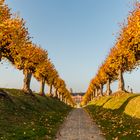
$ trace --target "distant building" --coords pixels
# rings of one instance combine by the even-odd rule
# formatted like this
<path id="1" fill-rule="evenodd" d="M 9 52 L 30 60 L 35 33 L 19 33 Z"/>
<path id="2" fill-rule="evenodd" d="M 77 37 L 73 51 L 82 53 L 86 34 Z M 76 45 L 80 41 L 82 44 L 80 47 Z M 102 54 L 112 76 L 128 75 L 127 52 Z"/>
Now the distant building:
<path id="1" fill-rule="evenodd" d="M 85 93 L 72 93 L 72 97 L 75 102 L 75 103 L 79 104 L 82 100 Z"/>

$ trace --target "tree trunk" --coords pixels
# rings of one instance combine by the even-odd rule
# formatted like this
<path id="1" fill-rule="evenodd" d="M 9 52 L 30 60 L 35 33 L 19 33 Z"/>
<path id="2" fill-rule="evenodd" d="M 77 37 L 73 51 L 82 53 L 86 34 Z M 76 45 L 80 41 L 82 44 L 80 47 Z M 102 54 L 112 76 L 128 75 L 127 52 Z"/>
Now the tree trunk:
<path id="1" fill-rule="evenodd" d="M 40 89 L 40 94 L 44 96 L 45 96 L 45 91 L 44 93 L 45 85 L 45 79 L 46 78 L 42 77 Z"/>
<path id="2" fill-rule="evenodd" d="M 65 98 L 65 104 L 67 104 L 67 98 Z"/>
<path id="3" fill-rule="evenodd" d="M 103 84 L 100 84 L 100 95 L 103 96 Z"/>
<path id="4" fill-rule="evenodd" d="M 92 94 L 94 99 L 95 96 L 95 89 L 94 89 Z"/>
<path id="5" fill-rule="evenodd" d="M 0 52 L 0 62 L 2 57 L 2 52 Z"/>
<path id="6" fill-rule="evenodd" d="M 55 95 L 53 96 L 58 98 L 58 92 L 57 94 L 58 90 L 58 89 L 57 87 L 54 94 Z"/>
<path id="7" fill-rule="evenodd" d="M 59 99 L 61 102 L 61 93 L 59 93 Z"/>
<path id="8" fill-rule="evenodd" d="M 64 97 L 62 93 L 62 100 L 64 103 Z"/>
<path id="9" fill-rule="evenodd" d="M 91 99 L 90 99 L 92 102 L 93 98 L 93 94 L 90 95 Z"/>
<path id="10" fill-rule="evenodd" d="M 108 79 L 107 82 L 107 87 L 106 94 L 109 96 L 112 92 L 110 86 L 110 79 Z"/>
<path id="11" fill-rule="evenodd" d="M 118 76 L 118 83 L 119 81 L 118 86 L 118 90 L 120 91 L 124 91 L 125 89 L 124 81 L 123 74 L 123 73 L 121 69 L 119 69 L 118 73 L 119 71 Z"/>
<path id="12" fill-rule="evenodd" d="M 65 104 L 65 97 L 63 97 L 63 101 Z"/>
<path id="13" fill-rule="evenodd" d="M 58 99 L 60 99 L 60 95 L 58 91 L 57 94 Z"/>
<path id="14" fill-rule="evenodd" d="M 63 101 L 63 97 L 61 93 L 60 96 L 60 101 Z"/>
<path id="15" fill-rule="evenodd" d="M 50 86 L 50 95 L 52 95 L 52 83 Z"/>
<path id="16" fill-rule="evenodd" d="M 31 72 L 28 72 L 28 70 L 23 70 L 24 78 L 24 80 L 23 91 L 27 93 L 32 93 L 32 90 L 30 89 L 30 85 L 32 74 Z"/>
<path id="17" fill-rule="evenodd" d="M 95 91 L 95 97 L 99 96 L 98 95 L 98 88 L 96 88 Z"/>

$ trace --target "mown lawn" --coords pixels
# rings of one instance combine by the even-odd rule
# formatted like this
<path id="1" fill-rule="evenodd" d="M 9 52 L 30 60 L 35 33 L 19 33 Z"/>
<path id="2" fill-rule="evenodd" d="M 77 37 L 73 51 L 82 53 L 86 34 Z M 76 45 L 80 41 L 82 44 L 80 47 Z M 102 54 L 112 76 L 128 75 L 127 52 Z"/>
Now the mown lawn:
<path id="1" fill-rule="evenodd" d="M 128 93 L 118 96 L 103 97 L 99 99 L 94 99 L 89 105 L 85 107 L 85 109 L 90 115 L 93 119 L 98 125 L 101 129 L 107 140 L 140 140 L 140 108 L 138 107 L 140 103 L 140 96 L 135 94 L 127 94 Z"/>
<path id="2" fill-rule="evenodd" d="M 10 99 L 6 98 L 0 97 L 0 140 L 43 140 L 45 139 L 49 140 L 53 140 L 60 125 L 64 120 L 68 113 L 72 108 L 68 106 L 56 99 L 53 99 L 49 97 L 43 97 L 36 94 L 33 96 L 25 94 L 20 90 L 14 89 L 3 89 L 7 92 Z"/>

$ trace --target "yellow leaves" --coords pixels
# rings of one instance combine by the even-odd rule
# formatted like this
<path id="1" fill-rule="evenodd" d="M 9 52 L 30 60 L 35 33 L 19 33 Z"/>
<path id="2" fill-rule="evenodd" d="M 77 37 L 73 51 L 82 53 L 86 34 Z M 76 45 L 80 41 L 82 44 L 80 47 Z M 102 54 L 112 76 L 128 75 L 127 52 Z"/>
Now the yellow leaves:
<path id="1" fill-rule="evenodd" d="M 44 78 L 46 83 L 52 85 L 53 85 L 68 97 L 68 101 L 69 103 L 73 103 L 70 93 L 67 89 L 66 86 L 65 82 L 60 78 L 58 73 L 53 64 L 48 57 L 48 51 L 44 50 L 39 46 L 31 42 L 30 39 L 27 28 L 25 26 L 25 21 L 19 17 L 11 17 L 10 9 L 9 9 L 7 5 L 4 4 L 4 0 L 1 0 L 0 3 L 0 51 L 1 49 L 0 56 L 0 60 L 2 56 L 9 59 L 10 57 L 10 60 L 16 68 L 25 70 L 29 71 L 34 74 L 35 78 L 40 81 L 43 77 Z"/>
<path id="2" fill-rule="evenodd" d="M 4 22 L 0 24 L 0 33 L 1 31 L 0 38 L 0 42 L 1 42 L 0 46 L 4 48 L 5 51 L 8 51 L 8 57 L 10 54 L 12 58 L 16 57 L 17 54 L 13 52 L 17 52 L 19 48 L 20 49 L 23 45 L 25 41 L 26 42 L 28 37 L 28 33 L 25 27 L 24 28 L 24 24 L 23 20 L 17 19 L 9 19 Z M 6 52 L 4 56 L 6 57 Z"/>
<path id="3" fill-rule="evenodd" d="M 113 48 L 111 48 L 108 56 L 102 65 L 100 66 L 96 75 L 92 80 L 90 83 L 84 99 L 85 99 L 85 102 L 87 102 L 91 93 L 92 93 L 94 89 L 99 87 L 100 84 L 104 84 L 107 83 L 107 79 L 111 79 L 112 81 L 116 80 L 116 78 L 118 75 L 118 71 L 120 68 L 123 72 L 127 71 L 131 71 L 136 68 L 136 66 L 140 64 L 139 62 L 140 58 L 140 15 L 140 2 L 137 2 L 136 5 L 135 9 L 131 12 L 127 18 L 127 23 L 123 23 L 121 26 L 121 29 L 118 36 L 115 44 Z"/>
<path id="4" fill-rule="evenodd" d="M 7 5 L 4 4 L 4 1 L 1 0 L 0 3 L 0 23 L 10 18 L 11 15 L 10 10 L 7 6 Z"/>

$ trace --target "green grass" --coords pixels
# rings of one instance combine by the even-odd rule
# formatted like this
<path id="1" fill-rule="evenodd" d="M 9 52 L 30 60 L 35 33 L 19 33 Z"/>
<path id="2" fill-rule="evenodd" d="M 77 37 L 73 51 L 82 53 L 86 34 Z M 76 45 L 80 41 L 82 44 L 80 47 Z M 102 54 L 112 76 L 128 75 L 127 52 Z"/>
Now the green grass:
<path id="1" fill-rule="evenodd" d="M 123 102 L 125 102 L 131 97 L 136 95 L 132 94 L 129 94 L 127 93 L 125 94 L 124 94 L 120 96 L 113 96 L 112 99 L 111 97 L 109 101 L 105 103 L 103 107 L 107 109 L 113 109 L 111 110 L 118 109 L 125 103 Z"/>
<path id="2" fill-rule="evenodd" d="M 64 120 L 68 113 L 72 108 L 68 106 L 56 99 L 53 99 L 49 97 L 43 97 L 36 94 L 33 94 L 36 96 L 33 96 L 25 94 L 20 90 L 14 89 L 4 89 L 8 94 L 11 100 L 1 97 L 0 98 L 0 140 L 42 140 L 46 139 L 49 140 L 53 140 L 60 125 Z"/>
<path id="3" fill-rule="evenodd" d="M 124 111 L 125 113 L 133 117 L 135 117 L 140 118 L 140 96 L 138 97 L 136 97 L 131 100 L 130 101 L 127 105 Z"/>
<path id="4" fill-rule="evenodd" d="M 126 93 L 119 96 L 115 96 L 103 97 L 99 99 L 94 99 L 89 105 L 85 107 L 86 110 L 90 115 L 96 122 L 101 129 L 107 140 L 111 140 L 115 139 L 120 140 L 140 140 L 140 96 L 135 94 L 130 94 Z"/>

